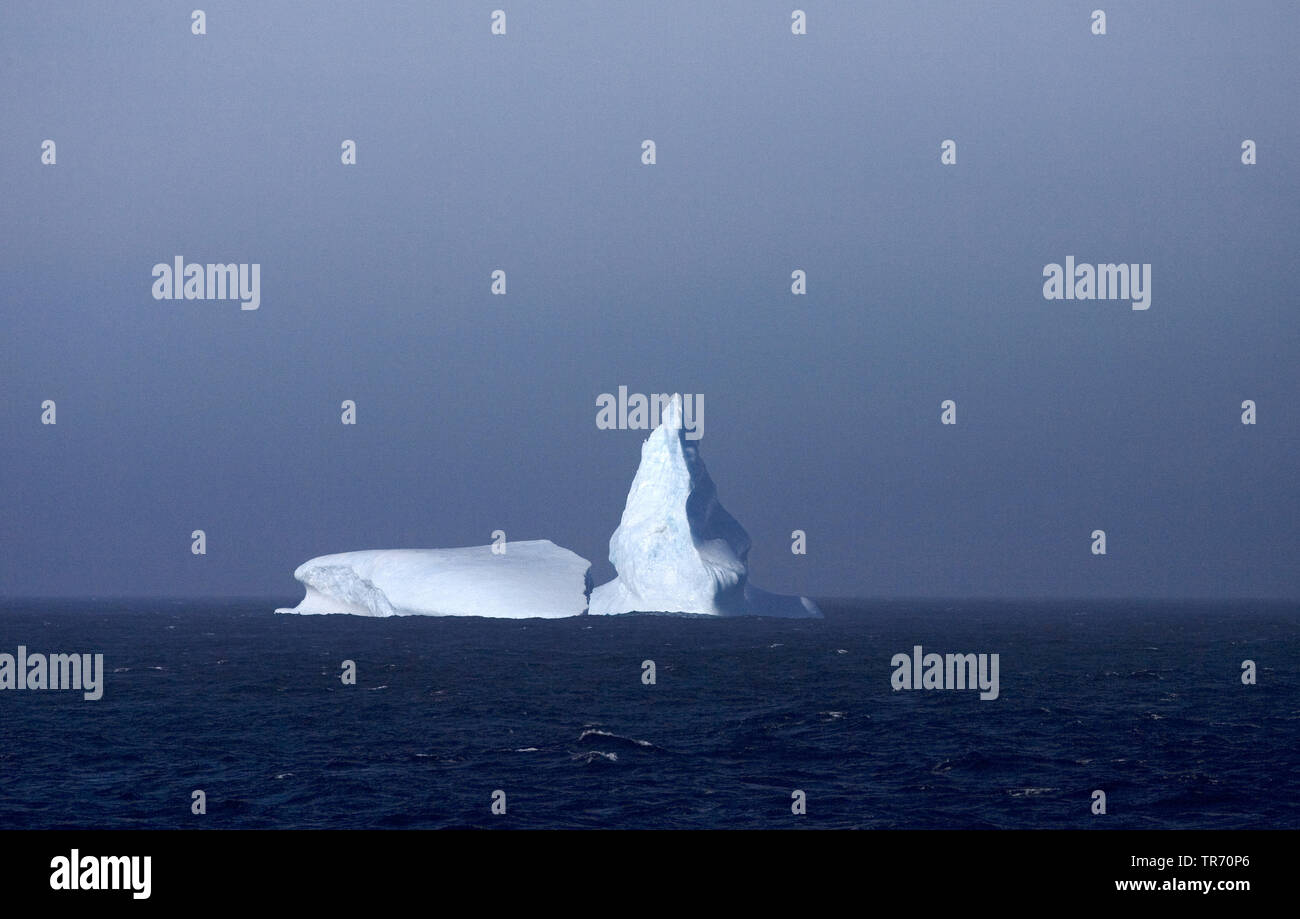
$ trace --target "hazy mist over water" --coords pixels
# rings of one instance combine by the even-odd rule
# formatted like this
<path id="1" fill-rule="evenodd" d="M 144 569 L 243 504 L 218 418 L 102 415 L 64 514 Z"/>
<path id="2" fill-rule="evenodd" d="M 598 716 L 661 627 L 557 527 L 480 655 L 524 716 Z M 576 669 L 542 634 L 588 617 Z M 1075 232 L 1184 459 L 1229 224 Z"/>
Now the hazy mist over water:
<path id="1" fill-rule="evenodd" d="M 1054 4 L 848 3 L 810 9 L 808 35 L 791 35 L 789 6 L 737 3 L 551 4 L 511 7 L 508 36 L 493 36 L 481 3 L 220 4 L 199 37 L 176 5 L 5 3 L 0 39 L 4 59 L 0 289 L 5 290 L 0 403 L 0 596 L 291 595 L 293 568 L 311 556 L 354 549 L 483 545 L 498 528 L 514 539 L 550 539 L 593 561 L 597 583 L 614 575 L 606 557 L 645 432 L 597 430 L 596 398 L 614 391 L 702 393 L 708 411 L 702 449 L 725 505 L 753 536 L 752 564 L 763 586 L 786 593 L 856 596 L 1300 596 L 1296 312 L 1296 7 L 1288 3 L 1149 3 L 1112 9 L 1106 36 L 1091 35 L 1087 11 Z M 261 265 L 260 304 L 153 299 L 151 267 L 176 258 Z M 1044 300 L 1043 267 L 1066 260 L 1151 264 L 1151 303 Z M 1090 532 L 1107 531 L 1107 557 L 1089 553 Z M 1241 165 L 1242 139 L 1258 142 L 1258 165 Z M 57 141 L 57 165 L 41 166 L 40 143 Z M 508 294 L 489 293 L 495 269 L 508 272 Z M 808 555 L 790 553 L 794 529 L 808 533 Z M 42 401 L 58 403 L 57 425 L 40 424 Z M 939 162 L 944 139 L 958 143 L 956 166 Z M 208 555 L 190 554 L 193 530 L 207 533 Z M 339 162 L 344 139 L 357 142 L 356 166 Z M 345 399 L 356 401 L 358 424 L 339 424 Z M 793 270 L 807 272 L 807 295 L 791 295 Z M 1258 404 L 1258 424 L 1239 423 L 1245 399 Z M 957 425 L 939 423 L 945 399 L 957 403 Z M 658 144 L 655 166 L 639 162 L 646 138 Z"/>

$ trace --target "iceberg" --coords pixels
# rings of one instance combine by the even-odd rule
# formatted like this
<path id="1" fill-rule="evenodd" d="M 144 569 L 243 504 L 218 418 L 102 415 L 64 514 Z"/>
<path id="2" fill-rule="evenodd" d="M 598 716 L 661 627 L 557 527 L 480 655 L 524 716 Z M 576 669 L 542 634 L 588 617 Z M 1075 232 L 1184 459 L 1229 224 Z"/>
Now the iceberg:
<path id="1" fill-rule="evenodd" d="M 750 535 L 718 502 L 715 485 L 683 424 L 681 395 L 675 393 L 664 408 L 660 424 L 642 444 L 641 457 L 619 524 L 609 541 L 609 557 L 617 577 L 593 590 L 589 561 L 545 539 L 449 549 L 364 550 L 320 556 L 301 564 L 293 574 L 307 590 L 297 607 L 276 609 L 277 613 L 346 614 L 376 617 L 411 615 L 517 618 L 561 618 L 586 614 L 669 613 L 710 616 L 762 616 L 792 618 L 822 618 L 821 610 L 809 598 L 770 593 L 749 582 Z"/>
<path id="2" fill-rule="evenodd" d="M 750 584 L 747 557 L 751 541 L 745 530 L 719 503 L 713 483 L 694 443 L 683 435 L 680 395 L 674 395 L 663 411 L 661 422 L 642 445 L 641 458 L 620 522 L 610 539 L 609 557 L 618 577 L 595 588 L 590 597 L 589 614 L 610 615 L 634 612 L 670 612 L 718 616 L 753 615 L 792 618 L 821 618 L 822 612 L 809 598 L 772 594 Z"/>
<path id="3" fill-rule="evenodd" d="M 365 550 L 325 555 L 311 559 L 298 567 L 293 576 L 307 587 L 304 599 L 296 607 L 276 609 L 278 613 L 321 614 L 348 614 L 377 617 L 409 615 L 494 617 L 501 618 L 559 618 L 584 614 L 592 586 L 589 561 L 547 540 L 505 542 L 502 554 L 494 553 L 491 545 L 444 549 Z"/>

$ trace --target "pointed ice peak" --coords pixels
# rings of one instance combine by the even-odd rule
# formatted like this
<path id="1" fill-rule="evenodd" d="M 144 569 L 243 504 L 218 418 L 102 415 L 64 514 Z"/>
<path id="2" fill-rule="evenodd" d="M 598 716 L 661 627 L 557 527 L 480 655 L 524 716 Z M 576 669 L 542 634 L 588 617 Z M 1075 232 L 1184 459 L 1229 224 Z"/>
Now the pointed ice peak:
<path id="1" fill-rule="evenodd" d="M 751 537 L 718 501 L 716 488 L 694 443 L 690 442 L 683 425 L 683 396 L 674 393 L 662 406 L 660 423 L 642 445 L 641 460 L 630 488 L 620 522 L 609 541 L 609 559 L 618 574 L 614 580 L 595 589 L 590 597 L 591 614 L 614 614 L 630 612 L 680 612 L 709 615 L 820 616 L 815 604 L 800 598 L 768 594 L 749 583 L 747 558 Z"/>
<path id="2" fill-rule="evenodd" d="M 660 423 L 662 427 L 681 430 L 683 426 L 682 417 L 682 398 L 680 393 L 674 393 L 662 410 Z"/>

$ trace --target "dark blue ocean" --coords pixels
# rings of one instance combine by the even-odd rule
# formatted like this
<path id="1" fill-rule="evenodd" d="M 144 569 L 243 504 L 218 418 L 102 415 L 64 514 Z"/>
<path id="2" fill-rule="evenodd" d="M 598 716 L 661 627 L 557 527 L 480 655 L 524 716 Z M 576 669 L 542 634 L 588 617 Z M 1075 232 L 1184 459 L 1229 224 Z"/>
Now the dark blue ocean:
<path id="1" fill-rule="evenodd" d="M 99 702 L 69 691 L 0 691 L 0 828 L 406 828 L 410 827 L 863 828 L 1175 828 L 1300 827 L 1300 605 L 1269 603 L 1049 603 L 824 601 L 825 620 L 706 619 L 639 616 L 544 621 L 275 615 L 283 598 L 264 601 L 0 602 L 0 652 L 103 652 L 106 688 Z M 918 644 L 928 651 L 1000 654 L 1000 698 L 982 702 L 973 691 L 893 691 L 890 659 Z M 1248 658 L 1258 665 L 1258 685 L 1242 685 L 1241 665 Z M 207 814 L 190 814 L 194 789 L 207 793 Z M 807 793 L 807 815 L 790 813 L 795 789 Z M 1095 789 L 1107 793 L 1107 815 L 1090 813 Z M 357 685 L 340 681 L 343 660 L 356 661 Z M 506 791 L 506 815 L 491 814 L 492 792 Z M 656 685 L 641 683 L 644 660 L 656 662 Z"/>

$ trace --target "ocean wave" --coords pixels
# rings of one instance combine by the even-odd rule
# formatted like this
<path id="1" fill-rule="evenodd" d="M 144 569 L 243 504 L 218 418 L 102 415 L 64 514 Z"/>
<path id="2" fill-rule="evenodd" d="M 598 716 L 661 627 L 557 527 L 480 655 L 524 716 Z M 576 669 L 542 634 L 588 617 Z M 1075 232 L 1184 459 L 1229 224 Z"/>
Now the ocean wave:
<path id="1" fill-rule="evenodd" d="M 646 749 L 659 749 L 656 745 L 648 741 L 629 737 L 594 727 L 585 729 L 578 738 L 579 743 L 590 737 L 596 737 L 619 744 L 631 747 Z"/>

